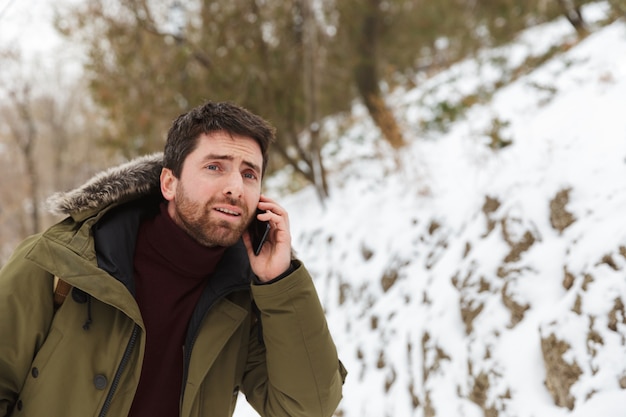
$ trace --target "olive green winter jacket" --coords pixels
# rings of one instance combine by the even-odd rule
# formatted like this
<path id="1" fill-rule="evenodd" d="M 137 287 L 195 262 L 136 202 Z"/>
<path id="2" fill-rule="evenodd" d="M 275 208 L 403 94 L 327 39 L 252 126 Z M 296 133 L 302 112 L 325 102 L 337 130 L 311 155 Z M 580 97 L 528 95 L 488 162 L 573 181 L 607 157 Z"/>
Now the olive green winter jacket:
<path id="1" fill-rule="evenodd" d="M 82 187 L 54 199 L 57 210 L 70 216 L 41 234 L 27 239 L 17 249 L 0 273 L 0 416 L 56 417 L 127 416 L 139 380 L 145 343 L 145 332 L 140 312 L 133 295 L 132 257 L 137 227 L 146 208 L 157 204 L 161 156 L 157 154 L 139 159 L 99 175 Z M 239 392 L 243 393 L 251 405 L 263 416 L 331 416 L 340 401 L 345 371 L 339 361 L 311 278 L 301 263 L 294 260 L 292 273 L 279 281 L 265 285 L 255 285 L 244 247 L 241 242 L 227 250 L 215 273 L 211 277 L 191 319 L 184 351 L 185 377 L 180 404 L 180 417 L 219 417 L 232 415 Z M 53 280 L 55 275 L 74 287 L 58 311 L 53 308 Z"/>

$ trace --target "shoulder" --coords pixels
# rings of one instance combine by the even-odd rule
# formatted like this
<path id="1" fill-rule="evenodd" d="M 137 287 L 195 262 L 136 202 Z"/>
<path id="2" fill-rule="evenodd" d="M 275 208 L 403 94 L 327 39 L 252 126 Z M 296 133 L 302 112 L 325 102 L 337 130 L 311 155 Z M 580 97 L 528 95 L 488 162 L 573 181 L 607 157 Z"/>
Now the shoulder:
<path id="1" fill-rule="evenodd" d="M 47 199 L 48 210 L 57 215 L 69 215 L 79 220 L 87 218 L 113 204 L 131 200 L 141 196 L 152 194 L 159 191 L 159 180 L 162 168 L 162 152 L 136 158 L 97 174 L 76 189 L 70 191 L 56 193 Z"/>
<path id="2" fill-rule="evenodd" d="M 53 285 L 53 275 L 44 268 L 35 260 L 31 259 L 30 255 L 42 239 L 41 234 L 37 234 L 29 237 L 20 243 L 0 272 L 0 293 L 2 297 L 10 297 L 14 300 L 22 300 L 29 299 L 28 305 L 37 306 L 44 300 L 52 299 Z"/>

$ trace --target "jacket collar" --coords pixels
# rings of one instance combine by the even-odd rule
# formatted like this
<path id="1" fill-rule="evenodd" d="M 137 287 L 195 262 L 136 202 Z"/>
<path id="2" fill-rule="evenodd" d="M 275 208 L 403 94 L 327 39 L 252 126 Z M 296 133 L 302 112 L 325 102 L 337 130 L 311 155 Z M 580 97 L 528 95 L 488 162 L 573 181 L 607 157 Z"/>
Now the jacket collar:
<path id="1" fill-rule="evenodd" d="M 155 153 L 134 159 L 130 161 L 97 174 L 81 186 L 71 191 L 57 193 L 48 198 L 47 203 L 49 211 L 58 215 L 69 215 L 79 222 L 95 214 L 112 205 L 132 200 L 142 196 L 159 192 L 160 186 L 160 177 L 163 164 L 163 153 Z"/>
<path id="2" fill-rule="evenodd" d="M 163 158 L 163 153 L 156 153 L 135 159 L 97 174 L 81 186 L 73 190 L 52 195 L 47 202 L 50 211 L 57 214 L 71 216 L 76 223 L 97 215 L 95 226 L 90 234 L 97 249 L 95 254 L 99 268 L 94 271 L 104 271 L 118 279 L 132 294 L 134 290 L 134 281 L 132 271 L 132 255 L 138 226 L 142 218 L 151 208 L 158 208 L 158 201 L 163 198 L 160 193 L 160 180 Z M 249 287 L 252 277 L 252 273 L 244 244 L 240 240 L 236 245 L 227 249 L 201 299 L 194 317 L 199 317 L 217 300 L 229 293 Z M 99 294 L 116 306 L 116 297 L 110 297 L 106 294 Z M 117 216 L 118 211 L 126 211 L 126 216 Z M 88 289 L 86 281 L 79 286 Z M 77 272 L 69 270 L 73 275 Z M 76 241 L 76 235 L 71 238 Z"/>

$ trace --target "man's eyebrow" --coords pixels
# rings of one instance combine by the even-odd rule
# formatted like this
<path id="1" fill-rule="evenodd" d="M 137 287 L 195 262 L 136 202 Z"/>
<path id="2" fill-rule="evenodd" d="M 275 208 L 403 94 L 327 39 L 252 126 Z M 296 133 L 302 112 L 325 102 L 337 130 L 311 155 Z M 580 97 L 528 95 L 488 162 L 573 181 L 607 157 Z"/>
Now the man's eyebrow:
<path id="1" fill-rule="evenodd" d="M 245 161 L 244 159 L 244 164 L 248 166 L 248 167 L 252 169 L 256 172 L 260 174 L 262 171 L 260 167 L 256 164 L 249 161 Z"/>
<path id="2" fill-rule="evenodd" d="M 233 161 L 234 159 L 235 158 L 231 155 L 213 154 L 207 154 L 203 159 L 208 161 L 209 160 L 224 160 Z M 250 161 L 244 160 L 243 163 L 245 165 L 259 173 L 261 173 L 262 172 L 260 167 L 256 164 Z"/>
<path id="3" fill-rule="evenodd" d="M 231 161 L 234 160 L 234 157 L 230 155 L 212 154 L 208 154 L 204 156 L 203 160 L 207 161 L 212 160 L 227 160 Z"/>

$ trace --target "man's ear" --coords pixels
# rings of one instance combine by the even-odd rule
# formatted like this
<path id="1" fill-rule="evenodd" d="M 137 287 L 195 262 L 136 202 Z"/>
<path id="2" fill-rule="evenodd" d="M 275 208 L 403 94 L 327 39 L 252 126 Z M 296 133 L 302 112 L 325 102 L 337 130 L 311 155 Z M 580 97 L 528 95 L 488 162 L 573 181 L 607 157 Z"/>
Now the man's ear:
<path id="1" fill-rule="evenodd" d="M 173 200 L 176 193 L 177 179 L 171 170 L 167 168 L 163 168 L 160 177 L 160 185 L 162 194 L 165 199 L 169 201 Z"/>

